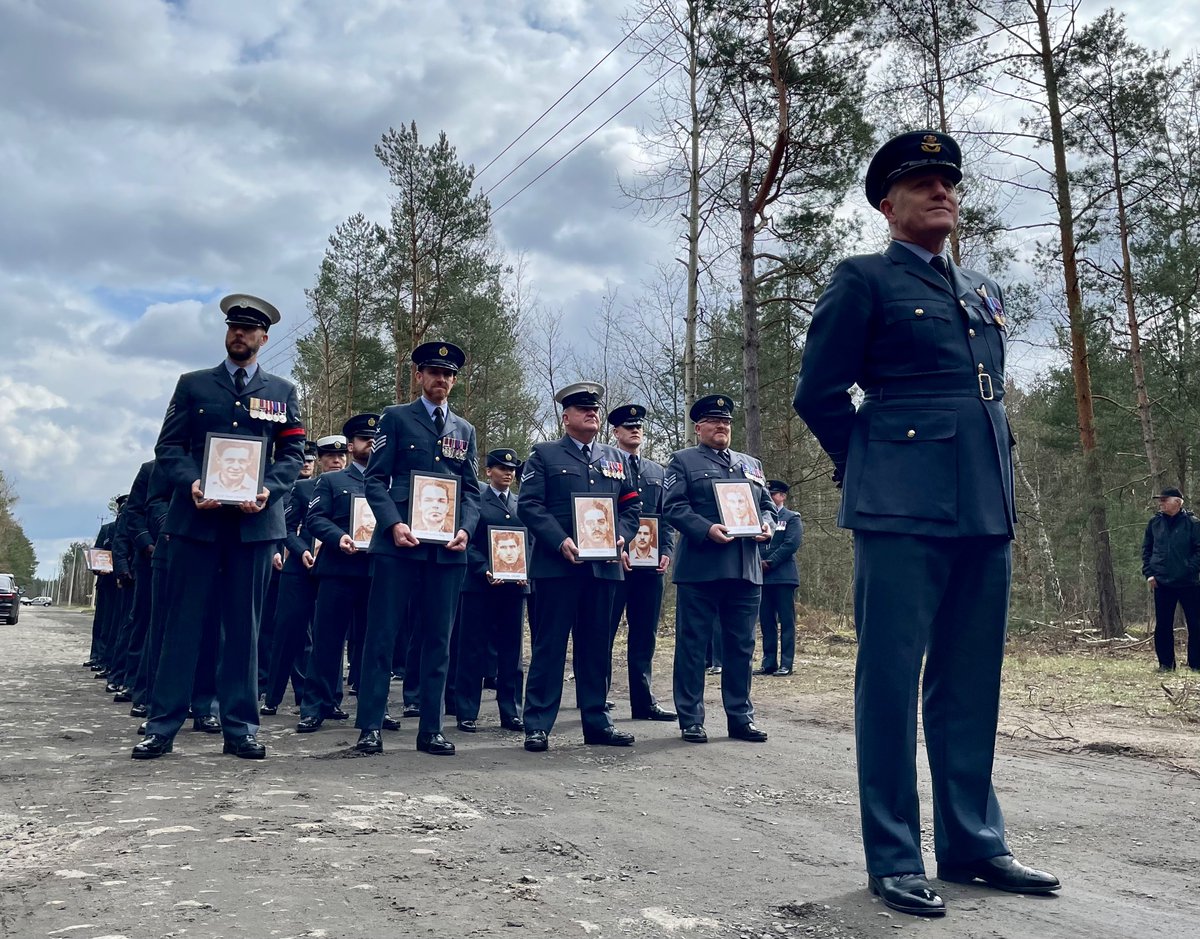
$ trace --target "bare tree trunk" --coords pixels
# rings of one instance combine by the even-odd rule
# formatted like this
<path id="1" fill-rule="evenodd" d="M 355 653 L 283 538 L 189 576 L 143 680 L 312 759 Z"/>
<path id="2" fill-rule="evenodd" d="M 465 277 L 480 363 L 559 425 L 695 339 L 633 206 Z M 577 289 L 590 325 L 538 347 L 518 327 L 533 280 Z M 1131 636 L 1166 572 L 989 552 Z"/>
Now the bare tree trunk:
<path id="1" fill-rule="evenodd" d="M 1058 92 L 1058 76 L 1050 34 L 1047 0 L 1030 0 L 1038 22 L 1042 68 L 1045 85 L 1055 167 L 1056 195 L 1071 343 L 1071 361 L 1081 445 L 1083 452 L 1083 498 L 1088 511 L 1090 529 L 1095 552 L 1098 611 L 1097 623 L 1104 637 L 1115 637 L 1124 632 L 1115 581 L 1111 544 L 1104 499 L 1102 470 L 1096 429 L 1082 296 L 1079 279 L 1063 124 Z"/>
<path id="2" fill-rule="evenodd" d="M 699 52 L 699 0 L 688 0 L 688 56 L 690 131 L 689 199 L 688 212 L 687 303 L 685 315 L 684 378 L 684 412 L 688 412 L 698 396 L 696 376 L 696 360 L 700 210 L 700 119 L 698 93 Z M 685 420 L 685 445 L 692 446 L 696 442 L 694 424 Z"/>
<path id="3" fill-rule="evenodd" d="M 761 411 L 759 393 L 759 369 L 760 327 L 757 302 L 755 270 L 755 229 L 756 213 L 750 198 L 750 180 L 748 171 L 741 174 L 739 206 L 740 216 L 740 281 L 743 318 L 742 354 L 743 362 L 743 404 L 745 412 L 746 451 L 757 458 L 762 455 Z"/>

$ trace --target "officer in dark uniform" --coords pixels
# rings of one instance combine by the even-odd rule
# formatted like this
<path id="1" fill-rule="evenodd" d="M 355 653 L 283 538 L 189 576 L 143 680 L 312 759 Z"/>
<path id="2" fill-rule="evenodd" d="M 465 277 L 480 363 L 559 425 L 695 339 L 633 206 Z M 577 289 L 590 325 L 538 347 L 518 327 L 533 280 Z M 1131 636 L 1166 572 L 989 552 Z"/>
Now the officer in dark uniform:
<path id="1" fill-rule="evenodd" d="M 148 628 L 151 584 L 150 549 L 153 544 L 147 531 L 148 525 L 146 513 L 150 478 L 155 461 L 151 460 L 140 465 L 124 509 L 126 534 L 129 546 L 129 564 L 133 591 L 119 646 L 124 649 L 123 661 L 119 663 L 119 678 L 109 679 L 120 686 L 114 697 L 114 703 L 128 703 L 133 701 L 133 690 Z"/>
<path id="2" fill-rule="evenodd" d="M 282 702 L 290 676 L 297 705 L 301 703 L 311 649 L 311 632 L 316 600 L 317 583 L 313 573 L 316 556 L 315 540 L 304 525 L 318 480 L 310 474 L 309 478 L 297 480 L 287 498 L 285 512 L 286 533 L 284 542 L 287 554 L 282 567 L 268 677 L 264 690 L 264 702 L 260 709 L 260 715 L 273 716 Z M 316 440 L 314 452 L 322 474 L 338 472 L 346 466 L 348 440 L 342 435 L 329 435 Z M 348 719 L 348 714 L 336 706 L 327 716 L 336 719 Z M 340 701 L 340 676 L 339 672 L 338 695 Z"/>
<path id="3" fill-rule="evenodd" d="M 524 729 L 521 713 L 522 678 L 521 661 L 525 598 L 529 591 L 527 581 L 496 580 L 492 576 L 489 526 L 521 527 L 518 511 L 518 497 L 510 491 L 514 475 L 523 466 L 513 449 L 500 448 L 489 451 L 486 457 L 487 486 L 481 492 L 479 525 L 468 549 L 468 571 L 464 582 L 460 610 L 455 712 L 459 731 L 476 733 L 482 693 L 485 663 L 489 646 L 493 642 L 497 653 L 496 697 L 502 728 L 519 732 Z M 528 538 L 525 557 L 528 564 Z"/>
<path id="4" fill-rule="evenodd" d="M 105 642 L 107 625 L 113 614 L 112 608 L 116 591 L 116 582 L 112 571 L 94 571 L 96 582 L 94 588 L 94 610 L 92 630 L 92 643 L 89 658 L 89 666 L 98 680 L 107 676 Z M 93 545 L 95 549 L 112 551 L 116 520 L 102 524 L 98 532 Z"/>
<path id="5" fill-rule="evenodd" d="M 855 532 L 855 623 L 859 641 L 855 688 L 856 730 L 862 830 L 871 890 L 895 910 L 941 916 L 946 907 L 924 875 L 916 778 L 916 702 L 924 657 L 923 719 L 934 794 L 935 844 L 939 879 L 962 882 L 978 881 L 1013 892 L 1043 893 L 1059 889 L 1056 877 L 1016 863 L 1005 840 L 1003 819 L 991 781 L 1011 572 L 1011 543 L 1015 522 L 1011 434 L 1003 407 L 1006 318 L 1002 291 L 988 276 L 958 267 L 942 253 L 957 222 L 961 155 L 955 140 L 937 131 L 916 131 L 889 140 L 873 157 L 866 178 L 867 200 L 886 217 L 893 241 L 885 252 L 841 261 L 814 311 L 793 403 L 832 460 L 843 489 L 839 525 Z M 857 384 L 866 398 L 856 412 L 848 389 Z"/>
<path id="6" fill-rule="evenodd" d="M 663 483 L 664 471 L 661 465 L 642 455 L 644 407 L 637 404 L 626 404 L 609 411 L 607 421 L 612 426 L 617 448 L 625 453 L 632 483 L 642 498 L 642 517 L 653 516 L 658 519 L 657 538 L 658 564 L 655 568 L 632 565 L 631 559 L 642 533 L 642 524 L 622 555 L 626 578 L 617 584 L 611 623 L 609 647 L 609 684 L 611 688 L 613 646 L 622 614 L 627 618 L 627 658 L 631 713 L 633 720 L 675 721 L 678 715 L 660 706 L 652 691 L 652 667 L 662 603 L 665 573 L 669 568 L 674 548 L 673 531 L 662 520 Z M 653 535 L 647 525 L 646 538 Z"/>
<path id="7" fill-rule="evenodd" d="M 768 480 L 768 491 L 775 506 L 777 525 L 769 543 L 763 550 L 762 564 L 764 576 L 759 615 L 763 655 L 762 664 L 757 674 L 785 676 L 791 674 L 794 660 L 796 624 L 795 615 L 795 593 L 799 583 L 796 554 L 803 541 L 803 525 L 800 515 L 787 507 L 786 502 L 790 488 L 786 482 L 779 480 Z"/>
<path id="8" fill-rule="evenodd" d="M 305 733 L 317 730 L 325 719 L 340 710 L 341 696 L 339 688 L 347 636 L 365 633 L 369 589 L 370 563 L 366 544 L 356 537 L 353 507 L 356 499 L 365 501 L 365 471 L 378 430 L 380 416 L 371 412 L 352 416 L 342 427 L 350 461 L 346 470 L 320 474 L 305 519 L 305 529 L 324 544 L 312 570 L 318 585 L 313 619 L 312 649 L 306 669 L 298 732 Z M 361 639 L 357 637 L 350 642 L 351 653 L 361 649 Z"/>
<path id="9" fill-rule="evenodd" d="M 178 380 L 156 447 L 156 457 L 174 488 L 165 528 L 172 540 L 168 576 L 167 620 L 171 625 L 171 642 L 164 642 L 153 691 L 145 740 L 134 748 L 134 758 L 152 759 L 171 751 L 173 738 L 186 718 L 194 668 L 202 641 L 208 597 L 219 597 L 220 649 L 217 673 L 217 691 L 226 753 L 257 760 L 267 755 L 258 740 L 257 643 L 262 606 L 268 585 L 275 544 L 284 537 L 284 500 L 303 464 L 304 430 L 294 385 L 260 368 L 256 357 L 279 313 L 270 303 L 247 295 L 231 295 L 220 301 L 227 322 L 226 347 L 228 358 L 213 369 L 187 373 Z M 225 505 L 204 495 L 208 468 L 202 465 L 209 433 L 245 438 L 264 448 L 265 471 L 259 494 L 238 504 Z"/>
<path id="10" fill-rule="evenodd" d="M 625 576 L 619 560 L 581 560 L 576 542 L 573 494 L 614 495 L 618 507 L 615 522 L 618 549 L 635 536 L 642 500 L 631 481 L 625 453 L 596 441 L 600 428 L 600 407 L 604 389 L 598 383 L 584 381 L 562 388 L 554 397 L 563 407 L 564 436 L 560 440 L 535 444 L 522 475 L 520 516 L 535 538 L 529 568 L 537 598 L 534 609 L 536 618 L 525 702 L 526 751 L 544 751 L 560 707 L 568 637 L 573 637 L 575 681 L 586 744 L 632 746 L 634 735 L 615 729 L 605 707 L 609 667 L 609 639 L 616 586 Z"/>
<path id="11" fill-rule="evenodd" d="M 122 642 L 127 636 L 126 625 L 130 609 L 133 590 L 133 580 L 131 568 L 131 543 L 127 528 L 127 516 L 124 510 L 129 494 L 120 494 L 115 500 L 117 514 L 112 537 L 113 577 L 116 587 L 109 615 L 105 624 L 105 658 L 107 683 L 104 689 L 106 693 L 119 694 L 126 650 Z"/>
<path id="12" fill-rule="evenodd" d="M 381 730 L 386 713 L 396 636 L 410 618 L 421 635 L 419 719 L 416 749 L 435 755 L 453 755 L 455 746 L 441 734 L 450 638 L 466 567 L 466 548 L 479 520 L 479 490 L 475 428 L 448 408 L 448 396 L 465 361 L 465 352 L 449 342 L 426 342 L 413 350 L 412 357 L 422 394 L 415 401 L 385 408 L 366 473 L 366 496 L 378 522 L 369 550 L 373 561 L 367 632 L 364 642 L 356 723 L 361 732 L 356 748 L 367 753 L 382 752 Z M 412 472 L 456 480 L 458 491 L 457 515 L 448 542 L 420 541 L 410 527 L 412 505 L 421 495 L 409 492 Z"/>
<path id="13" fill-rule="evenodd" d="M 698 399 L 689 411 L 699 442 L 696 446 L 673 453 L 666 469 L 664 515 L 680 535 L 673 578 L 677 588 L 677 629 L 674 666 L 674 698 L 684 741 L 707 743 L 703 697 L 705 651 L 715 622 L 720 624 L 722 653 L 721 692 L 730 737 L 753 742 L 765 742 L 768 734 L 756 726 L 750 692 L 755 630 L 763 579 L 759 542 L 768 542 L 775 515 L 759 460 L 729 448 L 734 402 L 728 395 L 715 394 Z M 753 505 L 757 507 L 759 535 L 733 538 L 722 521 L 715 481 L 734 480 L 748 484 Z"/>

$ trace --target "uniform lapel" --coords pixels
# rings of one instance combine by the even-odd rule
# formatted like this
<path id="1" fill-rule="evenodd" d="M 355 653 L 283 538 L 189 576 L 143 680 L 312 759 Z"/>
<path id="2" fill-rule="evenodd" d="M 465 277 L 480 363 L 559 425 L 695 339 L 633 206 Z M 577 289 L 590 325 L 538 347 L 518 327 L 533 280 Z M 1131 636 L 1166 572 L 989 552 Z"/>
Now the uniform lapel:
<path id="1" fill-rule="evenodd" d="M 410 409 L 417 422 L 427 429 L 431 433 L 436 437 L 437 431 L 432 419 L 427 410 L 423 400 L 420 397 L 410 404 Z"/>
<path id="2" fill-rule="evenodd" d="M 578 461 L 586 465 L 590 465 L 588 460 L 585 459 L 580 449 L 571 437 L 564 435 L 560 440 L 560 446 Z"/>
<path id="3" fill-rule="evenodd" d="M 258 395 L 266 386 L 265 373 L 261 365 L 256 370 L 253 377 L 249 379 L 242 395 Z M 283 405 L 286 402 L 278 402 Z"/>
<path id="4" fill-rule="evenodd" d="M 886 256 L 905 271 L 917 277 L 930 286 L 956 295 L 950 284 L 931 266 L 906 247 L 893 241 L 886 250 Z M 954 265 L 950 264 L 951 276 L 954 277 Z"/>
<path id="5" fill-rule="evenodd" d="M 213 380 L 216 384 L 230 394 L 236 396 L 237 393 L 233 383 L 232 377 L 225 368 L 225 364 L 223 361 L 210 373 Z"/>

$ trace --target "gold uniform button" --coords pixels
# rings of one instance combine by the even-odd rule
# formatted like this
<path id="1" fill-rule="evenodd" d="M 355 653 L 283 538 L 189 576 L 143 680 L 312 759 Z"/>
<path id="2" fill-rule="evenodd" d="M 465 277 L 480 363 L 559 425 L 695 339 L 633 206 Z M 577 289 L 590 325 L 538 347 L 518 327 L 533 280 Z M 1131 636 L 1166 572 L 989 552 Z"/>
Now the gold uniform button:
<path id="1" fill-rule="evenodd" d="M 435 462 L 440 462 L 440 457 L 435 457 Z"/>
<path id="2" fill-rule="evenodd" d="M 916 433 L 915 429 L 908 429 L 906 436 L 911 439 L 915 437 Z"/>
<path id="3" fill-rule="evenodd" d="M 240 407 L 242 406 L 240 401 L 235 401 L 235 407 Z"/>
<path id="4" fill-rule="evenodd" d="M 972 328 L 970 329 L 969 330 L 969 337 L 971 338 L 975 338 L 976 334 L 975 330 Z"/>
<path id="5" fill-rule="evenodd" d="M 923 308 L 917 308 L 914 310 L 914 314 L 919 317 L 925 314 Z"/>

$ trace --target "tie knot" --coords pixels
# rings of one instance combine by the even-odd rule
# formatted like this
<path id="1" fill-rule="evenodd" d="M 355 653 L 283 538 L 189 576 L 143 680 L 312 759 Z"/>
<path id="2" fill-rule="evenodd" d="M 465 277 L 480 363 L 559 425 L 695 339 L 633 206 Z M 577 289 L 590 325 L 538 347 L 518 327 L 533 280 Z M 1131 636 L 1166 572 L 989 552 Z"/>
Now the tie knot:
<path id="1" fill-rule="evenodd" d="M 591 455 L 590 445 L 585 444 L 581 447 L 581 451 L 585 458 L 589 460 Z"/>
<path id="2" fill-rule="evenodd" d="M 941 255 L 935 255 L 930 259 L 929 263 L 948 283 L 950 278 L 949 268 L 946 259 Z"/>
<path id="3" fill-rule="evenodd" d="M 235 370 L 234 379 L 236 387 L 239 392 L 244 389 L 247 379 L 247 373 L 244 367 L 239 367 Z"/>

